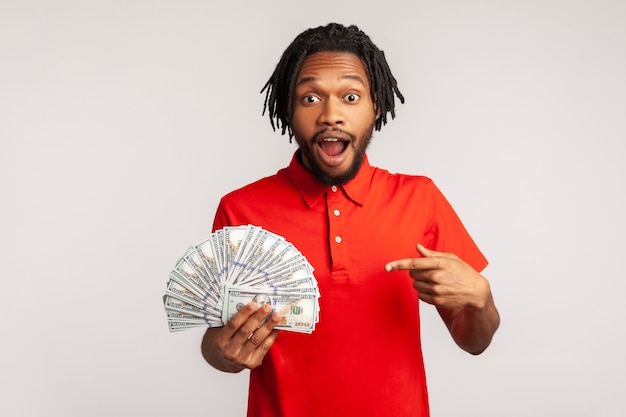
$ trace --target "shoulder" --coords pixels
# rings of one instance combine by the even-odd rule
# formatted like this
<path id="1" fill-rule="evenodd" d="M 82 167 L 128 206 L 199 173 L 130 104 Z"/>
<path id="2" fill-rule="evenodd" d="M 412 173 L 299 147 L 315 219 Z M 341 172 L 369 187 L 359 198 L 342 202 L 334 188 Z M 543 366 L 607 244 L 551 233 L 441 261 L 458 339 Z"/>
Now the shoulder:
<path id="1" fill-rule="evenodd" d="M 407 191 L 407 187 L 413 191 L 417 189 L 425 191 L 436 188 L 434 182 L 430 177 L 422 175 L 415 175 L 400 173 L 393 173 L 385 169 L 377 167 L 373 167 L 372 184 L 375 187 L 379 187 L 382 185 L 388 188 L 390 187 L 395 191 Z"/>
<path id="2" fill-rule="evenodd" d="M 373 172 L 370 188 L 370 198 L 381 201 L 393 201 L 394 204 L 403 205 L 407 207 L 420 207 L 422 210 L 431 207 L 438 206 L 445 198 L 435 183 L 430 177 L 423 175 L 414 175 L 402 173 L 393 173 L 385 169 L 375 168 Z"/>

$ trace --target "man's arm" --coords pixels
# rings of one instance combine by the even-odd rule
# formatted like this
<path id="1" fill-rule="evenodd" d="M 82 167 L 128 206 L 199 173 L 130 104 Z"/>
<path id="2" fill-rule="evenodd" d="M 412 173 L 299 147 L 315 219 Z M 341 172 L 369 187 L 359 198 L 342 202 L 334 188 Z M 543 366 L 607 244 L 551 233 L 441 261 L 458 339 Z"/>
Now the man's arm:
<path id="1" fill-rule="evenodd" d="M 202 355 L 209 364 L 220 371 L 236 373 L 246 369 L 252 369 L 260 365 L 264 357 L 276 338 L 278 332 L 274 328 L 281 318 L 280 314 L 272 312 L 271 306 L 266 304 L 260 307 L 252 301 L 234 315 L 228 323 L 223 327 L 207 329 L 202 341 L 201 347 Z"/>
<path id="2" fill-rule="evenodd" d="M 402 259 L 390 262 L 385 267 L 386 271 L 401 270 L 408 270 L 410 275 L 414 280 L 413 286 L 418 292 L 418 297 L 423 301 L 436 306 L 457 345 L 466 351 L 473 354 L 480 354 L 488 347 L 500 322 L 500 317 L 495 305 L 489 282 L 469 265 L 455 255 L 429 250 L 418 244 L 417 249 L 423 257 Z"/>
<path id="3" fill-rule="evenodd" d="M 490 289 L 487 288 L 488 293 L 485 304 L 481 307 L 473 307 L 467 306 L 451 310 L 441 307 L 437 307 L 439 313 L 449 330 L 457 345 L 466 351 L 472 354 L 477 355 L 483 352 L 490 344 L 494 334 L 499 326 L 500 320 L 499 314 L 496 308 Z M 490 286 L 485 278 L 486 287 Z"/>

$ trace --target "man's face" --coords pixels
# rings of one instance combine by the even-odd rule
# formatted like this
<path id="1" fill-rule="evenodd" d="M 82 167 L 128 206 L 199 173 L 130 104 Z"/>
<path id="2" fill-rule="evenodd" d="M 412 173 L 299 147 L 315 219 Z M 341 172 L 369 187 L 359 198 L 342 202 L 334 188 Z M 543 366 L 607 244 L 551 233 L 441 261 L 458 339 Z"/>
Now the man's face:
<path id="1" fill-rule="evenodd" d="M 350 53 L 332 52 L 319 52 L 306 58 L 296 80 L 291 126 L 295 138 L 301 150 L 304 164 L 322 184 L 330 185 L 346 183 L 356 175 L 363 161 L 365 151 L 370 141 L 376 117 L 366 70 L 358 57 Z"/>

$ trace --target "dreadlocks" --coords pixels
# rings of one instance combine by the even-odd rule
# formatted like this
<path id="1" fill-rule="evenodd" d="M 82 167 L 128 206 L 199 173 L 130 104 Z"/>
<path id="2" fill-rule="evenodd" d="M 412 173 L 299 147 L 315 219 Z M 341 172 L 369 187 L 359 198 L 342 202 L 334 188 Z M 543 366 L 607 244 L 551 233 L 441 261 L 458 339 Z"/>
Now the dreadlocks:
<path id="1" fill-rule="evenodd" d="M 293 133 L 289 124 L 292 114 L 292 107 L 296 78 L 306 57 L 318 52 L 345 52 L 354 54 L 361 60 L 366 70 L 369 80 L 371 97 L 374 104 L 376 113 L 381 115 L 375 122 L 374 128 L 379 131 L 383 125 L 387 123 L 387 113 L 391 114 L 392 119 L 395 118 L 395 106 L 394 93 L 403 104 L 404 98 L 397 86 L 397 81 L 393 76 L 382 51 L 376 47 L 367 35 L 356 26 L 352 25 L 348 27 L 335 23 L 331 23 L 325 26 L 309 29 L 297 36 L 284 52 L 272 75 L 260 92 L 266 92 L 263 115 L 267 110 L 273 130 L 280 128 L 283 134 L 288 131 L 291 143 Z"/>

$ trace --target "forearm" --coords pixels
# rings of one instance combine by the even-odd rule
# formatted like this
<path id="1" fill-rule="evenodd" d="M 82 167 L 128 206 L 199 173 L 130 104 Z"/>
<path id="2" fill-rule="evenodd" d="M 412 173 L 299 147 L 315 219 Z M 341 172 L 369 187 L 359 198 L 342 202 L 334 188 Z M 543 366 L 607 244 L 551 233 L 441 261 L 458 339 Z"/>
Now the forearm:
<path id="1" fill-rule="evenodd" d="M 232 362 L 226 361 L 216 348 L 215 344 L 215 340 L 221 328 L 208 328 L 204 336 L 201 345 L 201 351 L 204 358 L 211 366 L 218 370 L 233 373 L 237 373 L 243 370 L 244 368 L 236 366 Z"/>
<path id="2" fill-rule="evenodd" d="M 483 307 L 477 307 L 469 306 L 463 307 L 454 312 L 451 319 L 448 323 L 448 327 L 453 338 L 458 346 L 464 350 L 472 354 L 477 355 L 483 352 L 489 345 L 500 323 L 500 318 L 494 302 L 493 297 L 489 291 L 489 295 Z"/>

